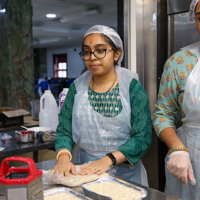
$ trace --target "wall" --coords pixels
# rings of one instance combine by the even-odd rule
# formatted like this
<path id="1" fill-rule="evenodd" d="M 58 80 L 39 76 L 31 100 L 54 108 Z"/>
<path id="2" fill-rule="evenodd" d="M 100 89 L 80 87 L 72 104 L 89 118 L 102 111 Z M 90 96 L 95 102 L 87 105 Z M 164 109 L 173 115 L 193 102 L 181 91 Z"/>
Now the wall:
<path id="1" fill-rule="evenodd" d="M 0 78 L 1 82 L 0 87 L 0 106 L 6 106 L 20 108 L 24 108 L 30 111 L 30 100 L 32 100 L 34 95 L 34 81 L 33 72 L 34 68 L 33 63 L 32 35 L 31 3 L 31 0 L 23 0 L 19 1 L 7 0 L 5 5 L 6 11 L 3 17 L 0 18 L 1 22 L 0 24 L 3 24 L 3 30 L 1 27 L 0 36 L 0 74 Z"/>
<path id="2" fill-rule="evenodd" d="M 35 79 L 38 79 L 43 76 L 43 74 L 47 73 L 47 62 L 46 58 L 47 60 L 46 53 L 46 48 L 35 48 L 34 51 L 34 75 Z"/>
<path id="3" fill-rule="evenodd" d="M 67 54 L 68 70 L 68 78 L 76 78 L 80 76 L 81 75 L 81 71 L 84 69 L 84 65 L 82 60 L 81 59 L 79 55 L 80 50 L 81 52 L 81 47 L 77 46 L 75 47 L 67 48 L 51 49 L 47 49 L 47 69 L 48 77 L 53 77 L 53 55 L 56 54 L 63 54 L 63 53 Z M 76 52 L 75 50 L 76 48 Z"/>
<path id="4" fill-rule="evenodd" d="M 9 69 L 6 67 L 8 64 L 9 53 L 8 46 L 8 19 L 6 14 L 0 14 L 0 56 L 0 81 L 0 107 L 4 106 L 6 101 L 9 102 L 9 95 L 6 89 L 11 87 L 11 85 L 10 81 L 8 81 L 6 85 L 1 83 L 6 83 L 6 80 L 9 80 Z"/>
<path id="5" fill-rule="evenodd" d="M 128 12 L 130 17 L 128 22 L 129 24 L 129 47 L 128 51 L 129 61 L 129 67 L 132 71 L 136 71 L 139 75 L 140 80 L 148 96 L 151 112 L 152 113 L 154 112 L 155 104 L 157 97 L 157 33 L 157 13 L 159 13 L 158 2 L 161 3 L 157 0 L 150 0 L 146 1 L 136 0 L 129 0 Z M 163 190 L 162 185 L 166 184 L 163 178 L 164 172 L 164 161 L 160 154 L 161 147 L 161 143 L 153 130 L 151 147 L 142 159 L 144 165 L 147 171 L 149 186 L 156 189 Z M 166 2 L 166 0 L 162 0 L 162 4 Z"/>

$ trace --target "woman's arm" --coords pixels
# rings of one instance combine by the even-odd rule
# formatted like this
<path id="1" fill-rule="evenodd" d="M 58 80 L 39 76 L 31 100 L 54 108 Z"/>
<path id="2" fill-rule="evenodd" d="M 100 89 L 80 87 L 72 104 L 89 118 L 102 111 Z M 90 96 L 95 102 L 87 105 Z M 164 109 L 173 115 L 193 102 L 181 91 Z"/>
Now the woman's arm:
<path id="1" fill-rule="evenodd" d="M 59 124 L 57 128 L 57 132 L 55 142 L 55 148 L 57 152 L 60 149 L 68 149 L 72 154 L 72 152 L 74 145 L 73 139 L 72 136 L 72 115 L 73 109 L 74 99 L 76 92 L 75 84 L 73 83 L 72 83 L 66 97 L 66 99 L 63 105 L 61 112 L 59 116 Z"/>
<path id="2" fill-rule="evenodd" d="M 168 147 L 169 149 L 173 149 L 177 147 L 185 147 L 184 145 L 177 135 L 175 129 L 173 128 L 169 128 L 171 127 L 167 128 L 161 131 L 160 133 L 160 137 L 165 143 Z"/>
<path id="3" fill-rule="evenodd" d="M 145 91 L 140 82 L 139 82 L 134 79 L 133 79 L 130 85 L 130 90 L 129 88 L 130 93 L 131 111 L 131 122 L 132 130 L 131 137 L 127 142 L 127 143 L 117 150 L 120 151 L 122 155 L 124 155 L 131 165 L 135 165 L 149 149 L 151 143 L 152 133 L 151 117 L 149 104 L 148 99 L 148 98 Z"/>
<path id="4" fill-rule="evenodd" d="M 193 68 L 196 63 L 196 57 L 192 55 L 190 51 L 183 50 L 176 53 L 169 58 L 166 62 L 164 66 L 163 73 L 161 79 L 159 90 L 157 103 L 155 106 L 155 112 L 153 116 L 153 124 L 157 135 L 159 136 L 162 131 L 161 137 L 165 137 L 167 134 L 172 132 L 172 129 L 167 128 L 174 128 L 173 134 L 176 129 L 176 124 L 178 117 L 178 115 L 182 108 L 182 104 L 185 86 L 187 81 L 187 77 L 189 76 Z M 174 144 L 167 144 L 169 147 Z M 169 129 L 165 131 L 165 129 Z M 164 139 L 166 138 L 161 138 Z"/>
<path id="5" fill-rule="evenodd" d="M 76 89 L 74 84 L 72 82 L 72 84 L 67 94 L 66 99 L 62 108 L 61 112 L 59 116 L 59 124 L 57 128 L 57 133 L 55 141 L 55 148 L 57 152 L 57 165 L 52 169 L 51 173 L 58 173 L 63 174 L 63 175 L 68 177 L 70 172 L 75 175 L 76 173 L 75 166 L 71 162 L 72 152 L 74 145 L 73 139 L 72 136 L 72 114 L 74 101 L 74 97 L 76 93 Z"/>
<path id="6" fill-rule="evenodd" d="M 80 175 L 95 174 L 99 175 L 105 172 L 113 165 L 113 161 L 111 160 L 109 156 L 108 157 L 107 155 L 102 158 L 96 161 L 93 161 L 88 163 L 81 167 L 81 171 L 79 173 Z M 118 151 L 116 151 L 112 153 L 116 160 L 116 164 L 118 164 L 127 161 L 125 156 L 120 152 Z"/>
<path id="7" fill-rule="evenodd" d="M 182 56 L 175 54 L 166 61 L 161 79 L 158 98 L 156 108 L 156 110 L 153 116 L 153 122 L 157 135 L 165 142 L 167 146 L 171 149 L 178 147 L 184 147 L 183 143 L 181 141 L 177 135 L 176 130 L 176 126 L 175 126 L 181 106 L 180 107 L 179 102 L 183 97 L 183 91 L 186 82 L 185 79 L 181 81 L 179 77 L 180 73 L 184 74 L 184 70 L 185 67 L 184 62 L 184 57 L 183 59 Z M 183 64 L 178 64 L 178 62 L 176 62 L 178 58 L 182 58 Z M 183 71 L 179 72 L 179 69 L 182 69 Z"/>
<path id="8" fill-rule="evenodd" d="M 187 78 L 192 70 L 195 64 L 196 60 L 189 51 L 180 51 L 175 54 L 170 58 L 166 61 L 163 72 L 161 80 L 159 92 L 158 99 L 156 107 L 156 111 L 153 118 L 154 127 L 158 136 L 162 139 L 171 150 L 167 164 L 167 168 L 170 173 L 179 180 L 180 180 L 184 183 L 187 183 L 187 177 L 193 185 L 195 184 L 195 180 L 189 154 L 187 150 L 182 142 L 177 135 L 176 130 L 175 124 L 177 119 L 178 113 L 182 108 L 183 96 Z"/>

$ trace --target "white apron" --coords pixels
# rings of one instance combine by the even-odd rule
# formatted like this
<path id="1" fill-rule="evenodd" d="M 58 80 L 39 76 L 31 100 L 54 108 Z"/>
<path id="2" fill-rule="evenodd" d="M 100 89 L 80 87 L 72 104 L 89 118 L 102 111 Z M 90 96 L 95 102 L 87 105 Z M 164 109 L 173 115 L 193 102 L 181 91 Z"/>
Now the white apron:
<path id="1" fill-rule="evenodd" d="M 91 80 L 92 75 L 90 71 L 85 72 L 82 76 L 75 80 L 75 84 L 77 92 L 75 96 L 74 102 L 72 124 L 72 131 L 73 139 L 77 146 L 75 157 L 75 161 L 79 163 L 85 163 L 90 161 L 97 160 L 103 157 L 108 153 L 115 151 L 120 147 L 124 145 L 130 138 L 131 134 L 131 113 L 130 102 L 129 89 L 130 83 L 133 78 L 138 79 L 138 75 L 126 69 L 116 66 L 116 72 L 119 83 L 119 94 L 118 98 L 120 98 L 123 106 L 122 110 L 117 116 L 113 117 L 106 117 L 95 111 L 90 104 L 88 98 L 88 94 L 89 84 Z M 130 171 L 136 171 L 134 181 L 142 184 L 147 184 L 147 182 L 142 181 L 141 174 L 145 171 L 141 161 L 134 167 L 132 167 L 125 163 L 120 164 L 115 167 L 111 168 L 113 174 L 129 179 L 133 178 L 134 174 L 135 173 Z M 101 98 L 100 94 L 98 98 Z"/>
<path id="2" fill-rule="evenodd" d="M 165 169 L 166 175 L 166 179 L 167 193 L 174 196 L 181 198 L 184 200 L 200 200 L 200 59 L 195 66 L 193 70 L 189 76 L 187 81 L 184 93 L 183 103 L 182 107 L 185 114 L 185 116 L 182 120 L 183 124 L 178 130 L 177 128 L 177 134 L 185 146 L 190 152 L 190 157 L 196 181 L 196 185 L 194 186 L 190 184 L 189 179 L 186 185 L 179 181 L 170 174 L 167 169 Z M 168 159 L 168 154 L 165 159 L 165 165 Z M 190 51 L 194 52 L 193 50 Z"/>

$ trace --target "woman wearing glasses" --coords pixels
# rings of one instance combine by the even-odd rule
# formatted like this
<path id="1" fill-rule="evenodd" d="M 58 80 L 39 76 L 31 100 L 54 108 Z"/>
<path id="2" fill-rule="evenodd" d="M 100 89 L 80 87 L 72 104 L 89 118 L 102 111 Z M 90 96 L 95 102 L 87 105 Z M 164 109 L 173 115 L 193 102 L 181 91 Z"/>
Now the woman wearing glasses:
<path id="1" fill-rule="evenodd" d="M 76 144 L 75 156 L 74 160 L 79 163 L 88 163 L 81 168 L 83 169 L 78 173 L 82 175 L 91 174 L 101 174 L 107 171 L 113 174 L 138 183 L 148 185 L 146 173 L 141 161 L 142 156 L 146 153 L 150 145 L 152 131 L 149 105 L 147 96 L 141 84 L 138 80 L 137 74 L 121 67 L 121 62 L 123 58 L 123 47 L 122 42 L 118 34 L 113 29 L 101 25 L 97 25 L 90 28 L 85 34 L 82 49 L 80 55 L 84 62 L 88 70 L 84 73 L 71 85 L 61 112 L 55 143 L 57 154 L 57 164 L 52 171 L 52 173 L 59 173 L 69 177 L 69 173 L 76 174 L 75 167 L 71 161 L 74 144 Z"/>

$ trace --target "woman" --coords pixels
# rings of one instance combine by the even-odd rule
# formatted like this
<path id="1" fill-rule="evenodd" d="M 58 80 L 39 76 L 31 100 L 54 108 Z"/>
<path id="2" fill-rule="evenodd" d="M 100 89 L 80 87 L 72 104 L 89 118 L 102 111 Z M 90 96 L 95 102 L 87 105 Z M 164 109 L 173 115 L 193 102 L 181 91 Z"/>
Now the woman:
<path id="1" fill-rule="evenodd" d="M 88 70 L 84 73 L 71 85 L 61 112 L 59 122 L 55 144 L 58 164 L 53 168 L 52 173 L 60 173 L 69 177 L 69 173 L 76 174 L 75 167 L 71 161 L 74 144 L 76 144 L 75 161 L 79 163 L 87 163 L 78 174 L 84 175 L 94 173 L 99 175 L 108 170 L 110 173 L 141 184 L 147 185 L 147 179 L 145 171 L 140 159 L 147 151 L 151 142 L 151 136 L 152 130 L 150 113 L 147 95 L 139 81 L 137 75 L 129 70 L 121 67 L 121 62 L 123 58 L 123 49 L 122 42 L 118 34 L 113 29 L 101 25 L 97 25 L 90 28 L 85 34 L 82 49 L 80 55 L 84 63 Z"/>
<path id="2" fill-rule="evenodd" d="M 200 74 L 199 45 L 196 43 L 174 54 L 166 61 L 161 80 L 156 111 L 153 117 L 154 127 L 159 137 L 166 143 L 170 150 L 166 157 L 166 192 L 171 195 L 173 195 L 186 200 L 200 200 L 200 153 L 199 149 L 200 145 L 200 95 L 199 91 L 200 83 Z M 190 7 L 190 12 L 188 14 L 190 21 L 196 21 L 197 28 L 200 34 L 200 4 L 199 0 L 192 0 Z M 180 112 L 183 124 L 183 125 L 176 130 L 175 124 Z"/>

